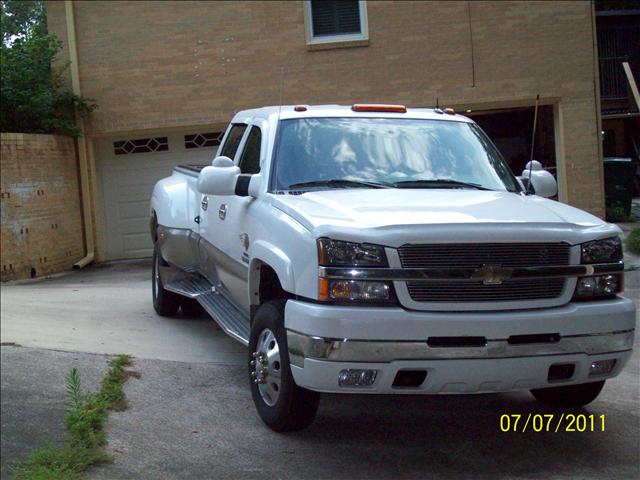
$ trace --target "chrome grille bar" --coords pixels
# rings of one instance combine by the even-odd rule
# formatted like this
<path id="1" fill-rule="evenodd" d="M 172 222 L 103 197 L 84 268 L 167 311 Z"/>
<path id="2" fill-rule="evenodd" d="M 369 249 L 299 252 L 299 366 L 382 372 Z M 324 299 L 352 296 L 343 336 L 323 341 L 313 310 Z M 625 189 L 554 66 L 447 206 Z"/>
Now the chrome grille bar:
<path id="1" fill-rule="evenodd" d="M 477 276 L 478 268 L 408 268 L 404 269 L 384 268 L 360 268 L 338 267 L 320 267 L 319 268 L 319 276 L 331 279 L 407 281 L 417 282 L 437 280 L 446 281 L 477 282 L 483 278 Z M 587 265 L 564 265 L 532 267 L 504 268 L 495 269 L 497 273 L 505 280 L 509 278 L 543 278 L 589 276 L 597 274 L 602 274 L 622 272 L 624 268 L 623 262 L 612 262 L 614 263 Z"/>

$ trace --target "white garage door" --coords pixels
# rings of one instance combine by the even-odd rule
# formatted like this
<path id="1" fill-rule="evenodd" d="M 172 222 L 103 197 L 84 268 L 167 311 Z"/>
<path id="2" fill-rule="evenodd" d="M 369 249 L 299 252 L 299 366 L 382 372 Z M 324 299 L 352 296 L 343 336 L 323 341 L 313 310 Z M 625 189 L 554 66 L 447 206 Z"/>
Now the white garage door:
<path id="1" fill-rule="evenodd" d="M 205 164 L 211 162 L 222 137 L 221 131 L 208 130 L 177 133 L 161 133 L 150 135 L 121 136 L 113 139 L 100 141 L 98 145 L 98 159 L 97 163 L 98 177 L 102 182 L 105 218 L 105 230 L 108 259 L 138 258 L 151 256 L 152 250 L 149 229 L 149 203 L 154 184 L 160 179 L 169 175 L 176 164 Z"/>

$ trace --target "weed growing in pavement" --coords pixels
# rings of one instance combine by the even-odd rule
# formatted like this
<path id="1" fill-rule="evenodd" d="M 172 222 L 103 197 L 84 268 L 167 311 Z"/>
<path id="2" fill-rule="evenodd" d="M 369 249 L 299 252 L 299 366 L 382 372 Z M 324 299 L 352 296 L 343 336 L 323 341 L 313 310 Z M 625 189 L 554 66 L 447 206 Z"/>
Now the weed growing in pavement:
<path id="1" fill-rule="evenodd" d="M 66 383 L 68 400 L 65 424 L 69 434 L 62 447 L 58 447 L 48 444 L 32 453 L 27 460 L 17 465 L 13 473 L 14 480 L 73 480 L 81 478 L 83 473 L 91 466 L 103 462 L 110 461 L 110 457 L 100 449 L 106 442 L 106 437 L 103 429 L 109 410 L 121 411 L 127 408 L 123 387 L 127 377 L 124 368 L 132 363 L 127 355 L 120 355 L 110 362 L 110 368 L 102 381 L 100 390 L 96 393 L 86 393 L 81 389 L 80 375 L 74 367 L 67 376 Z"/>

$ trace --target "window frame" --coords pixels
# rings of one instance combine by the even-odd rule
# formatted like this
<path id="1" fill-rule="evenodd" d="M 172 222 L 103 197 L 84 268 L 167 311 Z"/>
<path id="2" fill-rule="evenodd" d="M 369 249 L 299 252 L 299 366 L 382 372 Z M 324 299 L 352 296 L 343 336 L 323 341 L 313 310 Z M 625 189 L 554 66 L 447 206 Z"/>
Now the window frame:
<path id="1" fill-rule="evenodd" d="M 322 48 L 336 48 L 354 46 L 364 46 L 368 45 L 369 35 L 368 30 L 367 9 L 365 0 L 358 0 L 359 13 L 360 17 L 360 33 L 328 35 L 315 37 L 313 34 L 313 28 L 311 0 L 304 0 L 304 17 L 306 41 L 307 47 L 311 49 Z"/>

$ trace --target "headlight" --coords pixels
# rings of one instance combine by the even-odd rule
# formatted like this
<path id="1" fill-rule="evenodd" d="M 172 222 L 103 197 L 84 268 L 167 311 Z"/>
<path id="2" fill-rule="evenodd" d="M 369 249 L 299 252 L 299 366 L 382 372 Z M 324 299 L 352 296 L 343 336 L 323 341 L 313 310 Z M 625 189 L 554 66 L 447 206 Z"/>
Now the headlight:
<path id="1" fill-rule="evenodd" d="M 384 247 L 378 245 L 364 244 L 322 238 L 317 241 L 319 264 L 322 266 L 338 266 L 357 267 L 355 266 L 382 267 L 387 266 L 387 262 Z"/>
<path id="2" fill-rule="evenodd" d="M 391 303 L 396 301 L 392 282 L 356 280 L 341 278 L 336 279 L 320 277 L 318 299 L 327 302 L 386 303 Z M 377 245 L 334 240 L 326 238 L 317 239 L 317 244 L 319 265 L 323 267 L 388 267 L 384 247 Z"/>
<path id="3" fill-rule="evenodd" d="M 622 260 L 622 244 L 619 237 L 613 237 L 605 239 L 588 242 L 581 245 L 581 263 L 585 264 L 600 263 L 604 263 Z"/>
<path id="4" fill-rule="evenodd" d="M 578 280 L 574 296 L 574 299 L 584 300 L 591 299 L 597 299 L 611 297 L 622 291 L 623 278 L 621 274 L 609 274 L 607 275 L 603 275 L 577 278 Z"/>

